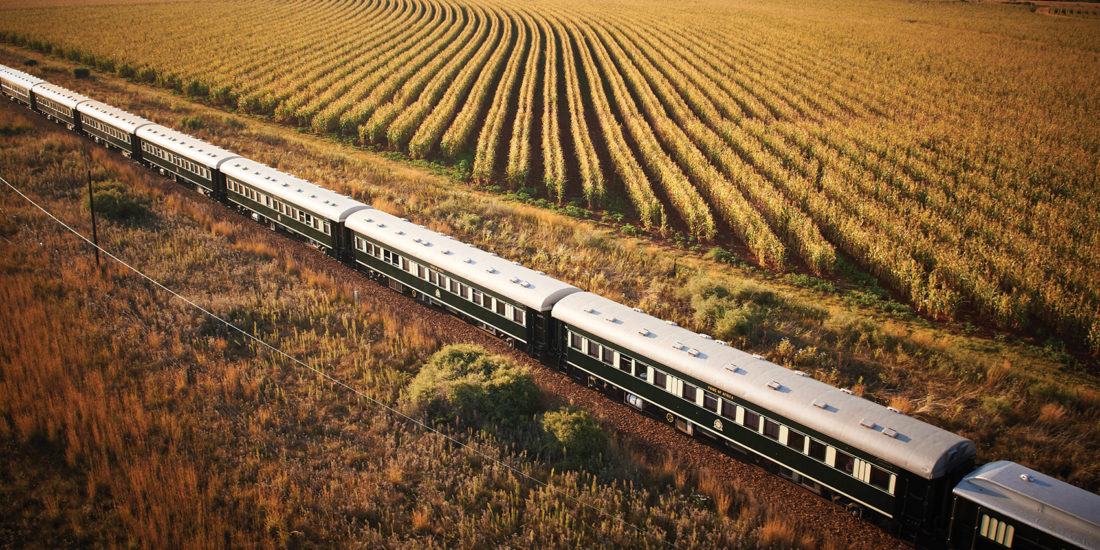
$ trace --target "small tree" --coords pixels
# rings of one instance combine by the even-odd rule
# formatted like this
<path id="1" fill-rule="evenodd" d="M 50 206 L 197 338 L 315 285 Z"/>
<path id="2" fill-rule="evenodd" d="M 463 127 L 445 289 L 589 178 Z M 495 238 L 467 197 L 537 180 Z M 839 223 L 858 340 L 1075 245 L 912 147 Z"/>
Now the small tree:
<path id="1" fill-rule="evenodd" d="M 443 348 L 429 359 L 409 385 L 406 397 L 413 414 L 425 416 L 434 422 L 446 422 L 456 418 L 465 423 L 477 426 L 488 423 L 501 424 L 517 424 L 532 417 L 538 409 L 539 391 L 526 368 L 514 364 L 506 358 L 489 354 L 477 345 L 457 344 Z"/>
<path id="2" fill-rule="evenodd" d="M 542 417 L 541 424 L 543 430 L 542 443 L 543 449 L 551 460 L 558 460 L 565 468 L 574 469 L 592 466 L 603 462 L 608 448 L 608 438 L 593 418 L 583 411 L 570 408 L 562 408 L 555 411 L 546 412 Z"/>

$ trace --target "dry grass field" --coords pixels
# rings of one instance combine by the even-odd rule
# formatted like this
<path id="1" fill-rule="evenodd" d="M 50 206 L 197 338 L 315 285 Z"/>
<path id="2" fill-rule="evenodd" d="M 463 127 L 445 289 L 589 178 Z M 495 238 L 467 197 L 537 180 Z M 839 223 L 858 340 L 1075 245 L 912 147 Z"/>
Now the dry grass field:
<path id="1" fill-rule="evenodd" d="M 791 269 L 832 277 L 850 259 L 925 315 L 948 320 L 976 312 L 992 325 L 1062 338 L 1071 348 L 1100 351 L 1100 223 L 1096 211 L 1100 140 L 1095 121 L 1100 99 L 1100 20 L 1046 17 L 1020 5 L 943 2 L 796 0 L 736 2 L 623 0 L 611 2 L 472 0 L 267 1 L 104 4 L 74 0 L 71 5 L 33 8 L 13 3 L 0 19 L 0 39 L 74 59 L 131 79 L 168 87 L 191 97 L 381 149 L 448 163 L 473 181 L 527 190 L 554 203 L 591 208 L 650 230 L 694 240 L 743 243 L 754 262 L 781 271 Z"/>

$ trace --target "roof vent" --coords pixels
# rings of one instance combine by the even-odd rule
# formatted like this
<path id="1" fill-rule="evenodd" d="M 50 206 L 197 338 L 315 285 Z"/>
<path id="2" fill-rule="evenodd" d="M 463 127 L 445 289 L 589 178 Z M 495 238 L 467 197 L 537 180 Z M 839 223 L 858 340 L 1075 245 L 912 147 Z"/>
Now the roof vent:
<path id="1" fill-rule="evenodd" d="M 764 360 L 764 358 L 762 355 L 758 354 L 752 354 L 751 356 L 756 359 L 760 360 Z"/>
<path id="2" fill-rule="evenodd" d="M 397 236 L 398 235 L 401 236 L 405 235 L 405 233 L 406 232 L 398 230 L 400 231 L 396 231 Z"/>
<path id="3" fill-rule="evenodd" d="M 526 288 L 533 288 L 534 286 L 532 283 L 525 281 L 521 283 L 521 287 L 522 286 Z"/>
<path id="4" fill-rule="evenodd" d="M 674 326 L 678 326 L 678 324 L 672 321 L 667 320 L 665 321 L 664 321 L 667 325 Z"/>
<path id="5" fill-rule="evenodd" d="M 383 223 L 380 222 L 376 225 L 381 228 L 383 228 L 387 226 Z"/>
<path id="6" fill-rule="evenodd" d="M 882 432 L 882 434 L 888 437 L 892 438 L 896 438 L 898 434 L 898 433 L 895 429 L 891 428 L 884 428 Z"/>
<path id="7" fill-rule="evenodd" d="M 496 274 L 497 272 L 497 270 L 491 267 L 488 267 L 484 270 L 488 273 L 492 274 Z"/>
<path id="8" fill-rule="evenodd" d="M 782 384 L 778 383 L 780 382 L 773 380 L 766 384 L 768 388 L 772 389 L 773 390 L 778 391 L 782 388 Z"/>
<path id="9" fill-rule="evenodd" d="M 645 337 L 647 337 L 651 334 L 650 331 L 644 328 L 640 328 L 637 332 L 641 335 Z"/>
<path id="10" fill-rule="evenodd" d="M 874 422 L 864 418 L 859 421 L 859 424 L 864 427 L 870 429 L 875 429 L 876 425 Z"/>
<path id="11" fill-rule="evenodd" d="M 715 340 L 716 343 L 720 345 L 726 346 L 728 345 L 726 341 L 722 340 Z"/>
<path id="12" fill-rule="evenodd" d="M 705 340 L 713 340 L 713 338 L 707 334 L 697 333 L 698 336 Z"/>
<path id="13" fill-rule="evenodd" d="M 820 400 L 814 400 L 812 404 L 816 407 L 825 410 L 827 410 L 828 406 L 829 406 L 827 402 Z"/>
<path id="14" fill-rule="evenodd" d="M 620 322 L 617 318 L 613 317 L 608 317 L 604 319 L 607 321 L 607 322 L 616 324 Z"/>
<path id="15" fill-rule="evenodd" d="M 841 388 L 840 391 L 842 391 L 844 393 L 849 395 L 853 395 L 853 391 L 851 389 L 845 388 Z"/>
<path id="16" fill-rule="evenodd" d="M 598 313 L 592 308 L 584 308 L 584 310 L 583 311 L 590 314 L 594 314 Z"/>
<path id="17" fill-rule="evenodd" d="M 449 255 L 453 253 L 449 250 L 441 250 L 441 253 L 445 255 Z"/>
<path id="18" fill-rule="evenodd" d="M 1020 479 L 1024 481 L 1029 483 L 1034 481 L 1034 478 L 1030 475 L 1026 473 L 1020 474 Z"/>
<path id="19" fill-rule="evenodd" d="M 535 271 L 536 274 L 542 276 L 546 275 L 546 273 L 542 271 Z"/>
<path id="20" fill-rule="evenodd" d="M 413 241 L 417 243 L 422 243 L 423 241 L 421 238 L 418 237 L 413 239 Z"/>
<path id="21" fill-rule="evenodd" d="M 792 372 L 795 374 L 802 377 L 808 377 L 808 374 L 802 371 L 798 370 Z"/>
<path id="22" fill-rule="evenodd" d="M 692 348 L 692 349 L 687 350 L 687 352 L 690 356 L 694 357 L 698 357 L 700 355 L 700 351 L 696 349 Z"/>
<path id="23" fill-rule="evenodd" d="M 475 263 L 473 259 L 469 258 L 465 258 L 464 261 L 465 263 L 469 264 L 473 264 Z"/>
<path id="24" fill-rule="evenodd" d="M 640 313 L 644 313 L 643 310 L 637 307 L 631 307 L 632 311 Z"/>
<path id="25" fill-rule="evenodd" d="M 374 220 L 371 218 L 367 218 L 365 221 L 369 223 L 373 223 Z"/>
<path id="26" fill-rule="evenodd" d="M 888 406 L 887 409 L 888 410 L 894 413 L 901 414 L 903 414 L 900 410 L 894 407 L 890 406 Z"/>
<path id="27" fill-rule="evenodd" d="M 521 280 L 518 278 L 519 277 L 513 276 L 509 278 L 509 281 L 513 283 L 517 283 Z"/>
<path id="28" fill-rule="evenodd" d="M 680 350 L 684 349 L 684 345 L 679 342 L 675 342 L 671 345 L 673 349 Z"/>

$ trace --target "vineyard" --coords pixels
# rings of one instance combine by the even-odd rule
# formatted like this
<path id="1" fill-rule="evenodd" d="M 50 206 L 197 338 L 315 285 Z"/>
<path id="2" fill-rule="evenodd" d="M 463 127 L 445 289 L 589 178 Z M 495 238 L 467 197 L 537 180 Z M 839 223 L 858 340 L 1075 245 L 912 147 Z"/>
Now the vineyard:
<path id="1" fill-rule="evenodd" d="M 754 0 L 733 4 L 702 0 L 669 5 L 643 0 L 593 4 L 568 0 L 532 3 L 498 0 L 256 1 L 8 8 L 0 19 L 0 38 L 10 43 L 60 54 L 127 77 L 169 87 L 193 97 L 370 146 L 464 167 L 478 184 L 533 188 L 548 199 L 617 214 L 652 231 L 679 231 L 704 242 L 733 239 L 744 244 L 759 263 L 776 270 L 801 269 L 827 276 L 848 259 L 873 274 L 929 316 L 948 319 L 971 310 L 1005 328 L 1036 328 L 1100 352 L 1100 131 L 1100 20 L 1046 17 L 1016 6 L 981 4 Z"/>

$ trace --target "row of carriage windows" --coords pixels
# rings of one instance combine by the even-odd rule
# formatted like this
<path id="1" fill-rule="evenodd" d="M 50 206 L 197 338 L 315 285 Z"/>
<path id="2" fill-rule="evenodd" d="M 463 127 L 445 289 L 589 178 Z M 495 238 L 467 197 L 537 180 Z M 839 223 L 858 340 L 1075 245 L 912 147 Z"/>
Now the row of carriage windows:
<path id="1" fill-rule="evenodd" d="M 40 96 L 36 96 L 36 102 L 40 110 L 44 109 L 53 112 L 54 114 L 71 118 L 73 110 L 64 105 L 55 101 Z"/>
<path id="2" fill-rule="evenodd" d="M 669 392 L 743 427 L 844 472 L 883 491 L 894 493 L 894 476 L 887 471 L 797 431 L 767 417 L 648 365 L 634 358 L 573 332 L 569 332 L 569 347 L 642 380 L 649 381 L 652 385 Z"/>
<path id="3" fill-rule="evenodd" d="M 131 142 L 129 134 L 114 127 L 106 124 L 96 119 L 88 117 L 82 117 L 82 121 L 85 127 L 93 128 L 102 133 L 128 144 Z"/>
<path id="4" fill-rule="evenodd" d="M 375 244 L 358 236 L 354 236 L 354 245 L 356 249 L 413 275 L 496 314 L 522 326 L 526 324 L 524 309 L 510 304 L 428 267 L 412 262 L 397 253 Z"/>
<path id="5" fill-rule="evenodd" d="M 999 544 L 1006 548 L 1012 548 L 1014 536 L 1014 526 L 983 513 L 979 531 L 981 536 Z"/>
<path id="6" fill-rule="evenodd" d="M 146 153 L 150 154 L 208 180 L 210 179 L 210 170 L 204 166 L 198 164 L 150 143 L 142 140 L 142 150 Z"/>
<path id="7" fill-rule="evenodd" d="M 323 233 L 331 236 L 332 231 L 330 222 L 287 204 L 266 194 L 255 190 L 231 178 L 226 178 L 226 186 L 228 190 L 253 202 L 266 207 Z"/>
<path id="8" fill-rule="evenodd" d="M 3 89 L 5 93 L 27 100 L 30 97 L 26 89 L 21 87 L 11 85 L 6 82 L 0 81 L 0 85 Z"/>

